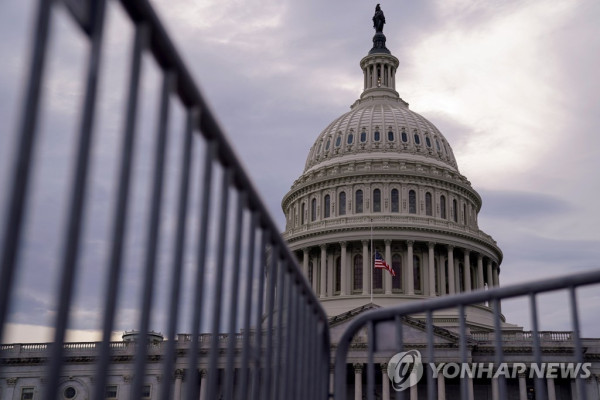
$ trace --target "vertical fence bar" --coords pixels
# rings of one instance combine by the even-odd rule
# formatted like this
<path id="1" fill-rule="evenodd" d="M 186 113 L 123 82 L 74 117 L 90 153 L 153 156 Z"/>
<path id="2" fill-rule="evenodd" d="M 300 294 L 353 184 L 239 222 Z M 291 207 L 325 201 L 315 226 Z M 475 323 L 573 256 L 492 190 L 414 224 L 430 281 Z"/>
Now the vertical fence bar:
<path id="1" fill-rule="evenodd" d="M 155 147 L 153 184 L 149 222 L 145 263 L 143 274 L 144 287 L 143 291 L 138 348 L 135 360 L 133 386 L 132 391 L 134 399 L 141 398 L 145 375 L 145 369 L 147 361 L 148 343 L 148 333 L 149 329 L 156 271 L 156 256 L 159 243 L 160 216 L 162 205 L 163 186 L 166 145 L 167 126 L 169 114 L 169 96 L 175 81 L 175 75 L 170 71 L 164 72 L 156 140 Z"/>
<path id="2" fill-rule="evenodd" d="M 235 375 L 234 358 L 235 347 L 237 342 L 235 329 L 237 316 L 238 304 L 239 277 L 241 257 L 244 209 L 247 201 L 247 196 L 245 191 L 238 191 L 235 220 L 234 253 L 232 271 L 230 286 L 231 300 L 229 311 L 228 332 L 228 339 L 226 357 L 225 380 L 225 399 L 233 399 L 234 387 L 233 389 Z"/>
<path id="3" fill-rule="evenodd" d="M 287 322 L 285 328 L 287 333 L 285 347 L 286 352 L 282 367 L 279 369 L 284 371 L 285 375 L 284 383 L 280 385 L 281 391 L 278 398 L 284 398 L 288 395 L 292 400 L 297 399 L 297 393 L 296 389 L 301 381 L 301 371 L 303 358 L 298 353 L 299 344 L 297 332 L 298 330 L 298 307 L 300 296 L 297 280 L 293 273 L 293 269 L 288 267 L 287 270 L 289 285 L 288 307 Z"/>
<path id="4" fill-rule="evenodd" d="M 241 399 L 248 395 L 251 391 L 248 387 L 249 375 L 249 367 L 251 352 L 250 345 L 251 339 L 250 328 L 252 312 L 251 306 L 253 302 L 254 273 L 256 238 L 256 232 L 258 217 L 256 212 L 250 210 L 251 214 L 250 218 L 247 257 L 245 296 L 244 308 L 243 339 L 241 352 L 240 383 L 238 387 L 237 397 Z"/>
<path id="5" fill-rule="evenodd" d="M 49 391 L 48 396 L 55 395 L 49 393 L 57 387 L 63 363 L 63 345 L 67 328 L 75 278 L 77 270 L 77 262 L 85 202 L 90 153 L 93 130 L 93 125 L 99 69 L 101 55 L 105 5 L 104 1 L 98 1 L 94 3 L 90 50 L 88 59 L 86 89 L 78 138 L 78 147 L 73 179 L 67 226 L 65 231 L 63 257 L 60 285 L 58 294 L 59 304 L 56 320 L 54 326 L 54 345 L 51 350 L 50 362 L 47 374 Z"/>
<path id="6" fill-rule="evenodd" d="M 434 348 L 433 325 L 433 320 L 432 311 L 428 310 L 426 314 L 426 323 L 427 345 L 427 354 L 429 365 L 433 366 L 435 362 L 434 355 Z M 435 391 L 433 377 L 433 369 L 425 367 L 425 371 L 430 371 L 430 375 L 427 375 L 428 380 L 427 383 L 427 396 L 428 400 L 434 400 L 435 396 Z"/>
<path id="7" fill-rule="evenodd" d="M 570 309 L 571 313 L 573 330 L 574 354 L 576 363 L 583 364 L 583 352 L 580 334 L 580 328 L 576 292 L 574 286 L 570 286 L 569 289 Z M 587 400 L 587 393 L 586 393 L 583 379 L 578 375 L 576 378 L 576 384 L 579 396 L 583 400 Z"/>
<path id="8" fill-rule="evenodd" d="M 368 353 L 367 362 L 367 400 L 374 400 L 375 390 L 375 382 L 374 359 L 374 355 L 376 343 L 375 342 L 375 333 L 374 324 L 371 320 L 367 326 Z"/>
<path id="9" fill-rule="evenodd" d="M 494 340 L 495 364 L 499 367 L 503 362 L 503 350 L 502 335 L 500 315 L 500 301 L 498 298 L 494 298 L 492 301 L 494 317 L 494 325 L 495 331 Z M 500 399 L 505 399 L 507 395 L 506 381 L 502 375 L 497 378 L 498 380 L 497 385 Z"/>
<path id="10" fill-rule="evenodd" d="M 110 356 L 110 343 L 114 322 L 115 311 L 119 293 L 118 286 L 121 269 L 123 248 L 127 218 L 128 200 L 130 192 L 131 169 L 135 144 L 135 124 L 137 113 L 137 108 L 139 85 L 139 80 L 141 69 L 142 53 L 147 44 L 148 31 L 145 25 L 137 25 L 136 27 L 133 47 L 126 112 L 119 172 L 119 180 L 113 222 L 110 262 L 106 289 L 103 322 L 103 337 L 100 349 L 95 378 L 94 399 L 101 399 L 105 397 L 104 389 Z"/>
<path id="11" fill-rule="evenodd" d="M 161 386 L 160 399 L 170 399 L 172 396 L 171 386 L 173 382 L 173 372 L 175 361 L 175 341 L 178 318 L 178 313 L 180 298 L 181 279 L 184 260 L 185 246 L 185 237 L 187 226 L 187 222 L 190 181 L 190 169 L 191 165 L 193 144 L 192 140 L 193 128 L 197 115 L 197 111 L 194 109 L 187 111 L 187 120 L 184 135 L 180 173 L 179 191 L 178 198 L 176 234 L 174 240 L 174 250 L 173 255 L 169 309 L 168 335 L 164 357 L 163 370 L 162 374 L 164 383 Z"/>
<path id="12" fill-rule="evenodd" d="M 466 334 L 465 311 L 465 307 L 461 304 L 458 308 L 459 314 L 459 341 L 460 357 L 462 365 L 466 365 L 467 361 Z M 461 400 L 468 400 L 468 389 L 467 382 L 464 377 L 461 376 L 460 382 Z"/>
<path id="13" fill-rule="evenodd" d="M 266 327 L 265 368 L 265 378 L 262 383 L 261 394 L 261 399 L 267 399 L 270 397 L 272 364 L 273 350 L 273 317 L 276 287 L 277 286 L 278 264 L 278 251 L 279 251 L 274 242 L 270 242 L 271 250 L 269 267 L 267 271 L 267 290 L 266 294 L 267 298 L 266 309 L 266 315 L 267 323 Z"/>
<path id="14" fill-rule="evenodd" d="M 541 351 L 541 346 L 539 334 L 538 321 L 538 317 L 536 295 L 534 292 L 529 295 L 530 303 L 530 307 L 532 326 L 532 333 L 533 347 L 534 361 L 536 365 L 540 366 L 542 362 Z M 547 400 L 546 388 L 543 381 L 543 378 L 535 376 L 535 381 L 536 399 L 541 400 Z"/>
<path id="15" fill-rule="evenodd" d="M 225 260 L 225 245 L 227 238 L 227 231 L 229 204 L 229 195 L 233 174 L 232 170 L 228 167 L 224 167 L 222 179 L 217 245 L 216 278 L 213 286 L 215 290 L 212 320 L 211 327 L 211 337 L 209 357 L 208 380 L 208 384 L 207 397 L 210 399 L 217 398 L 217 387 L 218 369 L 217 365 L 219 350 L 219 331 L 221 312 L 221 306 Z"/>
<path id="16" fill-rule="evenodd" d="M 263 331 L 262 324 L 262 318 L 264 298 L 265 272 L 267 260 L 266 259 L 266 249 L 270 239 L 269 234 L 262 226 L 262 234 L 260 252 L 258 271 L 259 289 L 256 294 L 258 302 L 256 309 L 255 320 L 255 345 L 253 357 L 254 359 L 254 367 L 252 379 L 251 399 L 260 399 L 260 387 L 262 379 L 262 353 L 263 355 L 262 342 Z"/>
<path id="17" fill-rule="evenodd" d="M 198 397 L 198 373 L 197 369 L 199 350 L 199 334 L 201 319 L 201 313 L 198 311 L 202 310 L 204 281 L 206 258 L 206 252 L 208 237 L 208 233 L 210 202 L 210 195 L 212 191 L 212 180 L 213 164 L 217 149 L 217 143 L 213 140 L 208 140 L 206 144 L 202 182 L 200 186 L 200 210 L 199 231 L 197 255 L 197 269 L 194 284 L 194 305 L 191 310 L 192 330 L 187 365 L 186 400 L 196 400 Z"/>
<path id="18" fill-rule="evenodd" d="M 284 260 L 280 260 L 279 267 L 276 299 L 277 301 L 276 311 L 275 312 L 277 317 L 275 343 L 274 349 L 275 351 L 273 364 L 270 365 L 274 379 L 272 379 L 271 390 L 273 400 L 276 400 L 279 393 L 279 379 L 277 379 L 277 374 L 280 369 L 283 346 L 283 324 L 284 302 L 284 296 L 287 296 L 289 289 L 287 288 L 288 282 L 286 270 L 286 263 Z"/>
<path id="19" fill-rule="evenodd" d="M 403 331 L 403 324 L 401 315 L 396 315 L 394 319 L 396 328 L 396 343 L 398 352 L 404 352 Z M 404 391 L 395 391 L 395 396 L 396 400 L 403 400 L 406 395 Z"/>
<path id="20" fill-rule="evenodd" d="M 52 0 L 39 0 L 31 46 L 32 51 L 29 57 L 27 80 L 23 105 L 21 111 L 17 133 L 18 144 L 15 150 L 15 156 L 7 203 L 3 232 L 2 261 L 0 275 L 0 344 L 1 342 L 14 283 L 14 272 L 17 264 L 22 232 L 23 219 L 27 203 L 30 173 L 33 165 L 32 155 L 36 140 L 39 104 L 41 96 L 41 85 L 45 67 L 47 42 L 49 38 Z"/>

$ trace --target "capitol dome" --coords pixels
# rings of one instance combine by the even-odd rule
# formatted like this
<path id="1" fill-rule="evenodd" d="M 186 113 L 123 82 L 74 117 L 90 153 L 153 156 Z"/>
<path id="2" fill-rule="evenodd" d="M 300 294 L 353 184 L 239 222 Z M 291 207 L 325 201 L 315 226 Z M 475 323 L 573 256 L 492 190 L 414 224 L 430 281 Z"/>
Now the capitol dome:
<path id="1" fill-rule="evenodd" d="M 374 47 L 360 62 L 364 79 L 364 90 L 348 112 L 333 120 L 317 137 L 308 154 L 304 170 L 283 199 L 282 206 L 287 221 L 284 236 L 301 263 L 305 274 L 329 315 L 334 317 L 371 304 L 382 307 L 498 285 L 502 252 L 493 238 L 479 229 L 477 217 L 482 205 L 481 197 L 460 172 L 450 144 L 434 124 L 412 110 L 396 91 L 395 73 L 400 63 L 385 46 L 385 36 L 379 31 L 373 39 Z M 491 328 L 491 307 L 471 306 L 467 312 L 467 323 L 480 329 Z M 436 315 L 436 324 L 450 326 L 456 324 L 457 315 Z M 372 268 L 377 257 L 380 265 L 390 269 Z"/>

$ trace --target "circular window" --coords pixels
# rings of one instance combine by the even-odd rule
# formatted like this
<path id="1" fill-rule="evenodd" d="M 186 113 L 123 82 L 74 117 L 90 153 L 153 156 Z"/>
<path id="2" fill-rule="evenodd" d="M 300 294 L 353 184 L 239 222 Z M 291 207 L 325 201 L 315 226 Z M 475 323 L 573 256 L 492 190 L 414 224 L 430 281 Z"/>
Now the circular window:
<path id="1" fill-rule="evenodd" d="M 69 399 L 71 399 L 75 398 L 77 393 L 74 387 L 70 386 L 64 390 L 64 398 Z"/>

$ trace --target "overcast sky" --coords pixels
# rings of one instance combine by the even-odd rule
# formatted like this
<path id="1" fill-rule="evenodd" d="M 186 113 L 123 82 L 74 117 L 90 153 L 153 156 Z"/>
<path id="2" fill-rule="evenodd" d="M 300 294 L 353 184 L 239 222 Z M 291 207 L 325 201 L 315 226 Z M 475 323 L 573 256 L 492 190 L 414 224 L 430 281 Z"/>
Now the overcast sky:
<path id="1" fill-rule="evenodd" d="M 512 1 L 494 2 L 457 0 L 432 2 L 380 1 L 387 20 L 384 30 L 388 47 L 400 62 L 396 78 L 398 92 L 411 108 L 433 122 L 451 143 L 460 170 L 484 199 L 479 219 L 480 228 L 495 238 L 504 253 L 500 281 L 507 284 L 600 268 L 600 177 L 600 134 L 600 1 L 588 0 L 551 2 L 537 1 Z M 187 0 L 157 0 L 153 3 L 189 68 L 282 230 L 284 222 L 280 201 L 304 167 L 306 155 L 317 135 L 334 119 L 346 111 L 361 92 L 363 80 L 358 61 L 371 49 L 373 3 L 363 1 Z M 73 117 L 82 87 L 76 82 L 83 74 L 85 43 L 59 10 L 54 28 L 53 55 L 45 89 L 50 103 L 43 128 L 49 138 L 41 151 L 51 168 L 39 167 L 38 180 L 50 183 L 39 201 L 48 201 L 60 189 L 69 166 L 54 164 L 54 158 L 66 158 L 51 138 L 54 131 L 72 132 L 76 125 L 65 120 Z M 0 116 L 4 122 L 0 142 L 0 185 L 5 184 L 23 72 L 31 12 L 30 1 L 7 0 L 0 15 Z M 104 88 L 105 97 L 119 96 L 126 69 L 119 66 L 119 57 L 129 54 L 131 30 L 121 22 L 119 7 L 111 3 L 106 41 L 113 50 L 103 58 L 103 69 L 112 78 L 114 93 Z M 31 228 L 30 242 L 39 246 L 23 260 L 34 278 L 39 267 L 55 257 L 51 228 L 60 218 L 59 205 L 56 214 L 35 210 L 36 228 Z M 600 289 L 580 293 L 584 334 L 600 336 L 600 324 L 592 320 L 600 311 Z M 559 295 L 542 302 L 547 317 L 542 323 L 542 329 L 569 329 L 564 298 Z M 114 103 L 101 103 L 100 131 L 121 127 Z M 509 321 L 527 325 L 522 303 L 506 302 L 503 310 Z M 22 315 L 32 308 L 51 316 L 46 299 L 30 295 L 20 308 Z M 105 253 L 106 238 L 87 241 L 88 254 Z M 22 324 L 45 324 L 25 317 L 15 319 Z M 99 203 L 108 192 L 99 190 L 92 195 Z M 107 227 L 98 222 L 98 233 L 106 232 Z M 74 140 L 66 133 L 57 142 Z"/>

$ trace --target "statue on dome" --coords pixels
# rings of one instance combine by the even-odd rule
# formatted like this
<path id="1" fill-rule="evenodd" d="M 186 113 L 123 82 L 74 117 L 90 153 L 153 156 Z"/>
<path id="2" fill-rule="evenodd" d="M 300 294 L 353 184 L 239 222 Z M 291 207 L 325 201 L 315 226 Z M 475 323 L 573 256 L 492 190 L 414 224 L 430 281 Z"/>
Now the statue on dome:
<path id="1" fill-rule="evenodd" d="M 373 17 L 374 29 L 375 27 L 376 33 L 382 33 L 384 24 L 385 24 L 385 17 L 383 12 L 381 9 L 380 4 L 377 4 L 375 9 L 375 13 Z"/>

